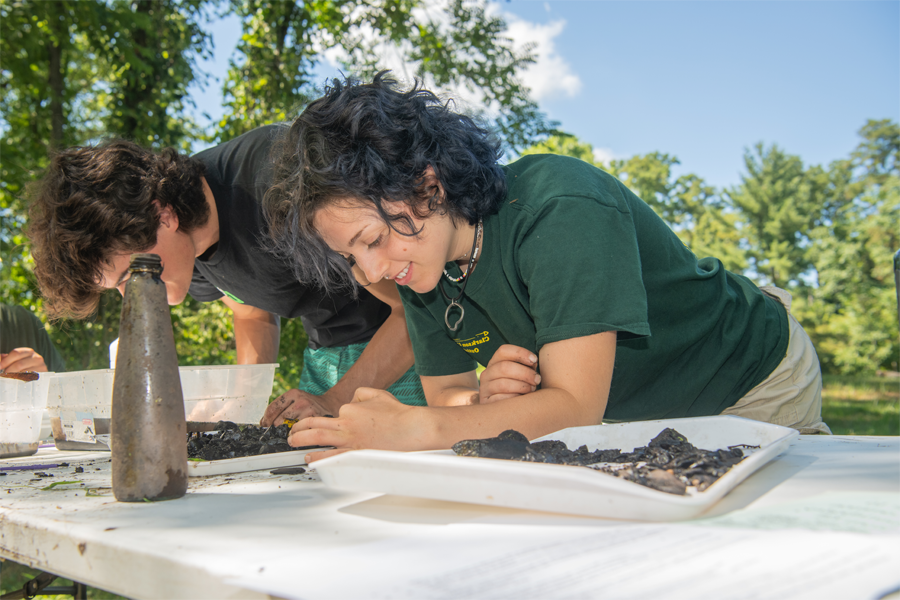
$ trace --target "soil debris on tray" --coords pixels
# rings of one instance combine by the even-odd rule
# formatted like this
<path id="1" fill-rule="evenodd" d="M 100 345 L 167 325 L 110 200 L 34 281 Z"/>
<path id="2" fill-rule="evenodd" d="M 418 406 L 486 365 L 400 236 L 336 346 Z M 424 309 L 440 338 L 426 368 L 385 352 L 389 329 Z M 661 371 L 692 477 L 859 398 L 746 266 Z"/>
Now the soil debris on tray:
<path id="1" fill-rule="evenodd" d="M 569 449 L 564 442 L 553 440 L 530 443 L 524 435 L 514 430 L 507 430 L 495 438 L 459 441 L 452 448 L 457 455 L 588 467 L 661 491 L 678 495 L 685 495 L 689 486 L 702 492 L 745 457 L 741 448 L 755 448 L 759 446 L 738 445 L 716 450 L 702 450 L 692 445 L 685 436 L 670 428 L 666 428 L 645 446 L 624 453 L 617 449 L 610 449 L 589 451 L 585 444 L 574 450 Z"/>
<path id="2" fill-rule="evenodd" d="M 218 460 L 259 455 L 280 452 L 299 450 L 290 446 L 287 441 L 291 426 L 285 424 L 275 427 L 260 427 L 251 425 L 241 426 L 229 421 L 219 421 L 215 426 L 216 431 L 212 433 L 190 433 L 187 438 L 188 459 Z"/>
<path id="3" fill-rule="evenodd" d="M 307 473 L 305 467 L 280 467 L 282 468 L 277 468 L 270 471 L 270 474 L 275 475 L 295 475 Z"/>

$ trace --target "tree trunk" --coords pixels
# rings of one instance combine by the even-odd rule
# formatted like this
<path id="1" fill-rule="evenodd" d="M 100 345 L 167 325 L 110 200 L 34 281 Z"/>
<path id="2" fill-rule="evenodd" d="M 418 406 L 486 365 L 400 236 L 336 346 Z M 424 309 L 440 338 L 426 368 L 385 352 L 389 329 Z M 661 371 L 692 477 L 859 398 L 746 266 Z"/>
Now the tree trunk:
<path id="1" fill-rule="evenodd" d="M 64 44 L 68 41 L 68 32 L 65 26 L 66 20 L 65 2 L 52 3 L 54 9 L 50 14 L 50 26 L 55 38 L 49 41 L 48 48 L 49 56 L 48 83 L 50 95 L 51 129 L 49 144 L 51 150 L 57 149 L 62 146 L 63 138 L 64 114 L 63 110 L 64 100 L 64 78 L 62 57 Z"/>
<path id="2" fill-rule="evenodd" d="M 123 88 L 123 110 L 125 114 L 123 121 L 123 129 L 120 133 L 124 138 L 137 141 L 144 144 L 146 140 L 137 140 L 136 136 L 140 133 L 139 121 L 134 111 L 145 110 L 144 101 L 152 95 L 153 78 L 143 75 L 136 69 L 131 69 L 131 73 L 127 74 L 127 80 Z M 138 27 L 133 34 L 133 46 L 136 55 L 142 60 L 150 53 L 157 50 L 149 48 L 148 30 Z M 134 3 L 136 12 L 151 15 L 163 9 L 159 0 L 140 0 Z"/>

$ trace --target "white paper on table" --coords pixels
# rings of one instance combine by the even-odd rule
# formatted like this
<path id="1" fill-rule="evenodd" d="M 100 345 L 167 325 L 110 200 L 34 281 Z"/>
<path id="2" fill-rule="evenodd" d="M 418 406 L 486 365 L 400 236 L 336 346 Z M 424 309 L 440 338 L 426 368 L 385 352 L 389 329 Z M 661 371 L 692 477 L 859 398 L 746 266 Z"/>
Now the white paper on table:
<path id="1" fill-rule="evenodd" d="M 765 531 L 680 525 L 627 525 L 589 530 L 585 528 L 467 525 L 451 525 L 438 531 L 329 551 L 297 562 L 291 557 L 267 566 L 262 574 L 230 577 L 227 583 L 285 598 L 324 599 L 384 598 L 421 600 L 556 598 L 677 599 L 715 598 L 720 599 L 782 598 L 821 600 L 825 598 L 876 598 L 900 585 L 900 536 L 873 536 L 839 532 Z"/>
<path id="2" fill-rule="evenodd" d="M 770 530 L 801 529 L 821 531 L 839 531 L 856 533 L 900 535 L 900 494 L 884 492 L 829 492 L 814 497 L 763 508 L 742 510 L 714 518 L 697 520 L 692 524 Z"/>

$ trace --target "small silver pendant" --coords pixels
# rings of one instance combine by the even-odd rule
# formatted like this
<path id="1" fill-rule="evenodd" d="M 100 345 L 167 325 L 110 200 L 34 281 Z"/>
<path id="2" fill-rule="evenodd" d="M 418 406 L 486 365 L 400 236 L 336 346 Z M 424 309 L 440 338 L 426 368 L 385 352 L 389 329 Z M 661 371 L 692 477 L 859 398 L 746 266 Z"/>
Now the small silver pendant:
<path id="1" fill-rule="evenodd" d="M 448 306 L 445 312 L 445 323 L 451 332 L 455 332 L 458 328 L 463 320 L 464 314 L 464 308 L 454 298 Z M 459 318 L 454 325 L 451 326 L 449 319 L 449 315 L 451 310 L 454 306 L 458 307 L 460 311 L 460 314 Z"/>

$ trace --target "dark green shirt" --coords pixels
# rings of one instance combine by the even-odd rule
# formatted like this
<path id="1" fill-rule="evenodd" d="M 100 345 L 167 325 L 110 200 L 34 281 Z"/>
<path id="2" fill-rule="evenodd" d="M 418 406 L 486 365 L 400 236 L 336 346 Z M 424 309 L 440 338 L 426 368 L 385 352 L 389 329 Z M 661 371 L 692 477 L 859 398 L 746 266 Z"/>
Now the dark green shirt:
<path id="1" fill-rule="evenodd" d="M 43 357 L 49 371 L 54 372 L 65 372 L 65 362 L 53 344 L 40 319 L 24 307 L 0 303 L 0 353 L 5 354 L 16 348 L 26 347 L 34 350 Z"/>
<path id="2" fill-rule="evenodd" d="M 449 303 L 437 288 L 423 295 L 401 287 L 419 375 L 438 376 L 472 371 L 476 362 L 486 365 L 500 345 L 508 343 L 538 352 L 544 344 L 609 331 L 618 331 L 614 372 L 605 418 L 611 420 L 641 420 L 718 414 L 767 377 L 785 356 L 789 337 L 786 310 L 744 277 L 728 272 L 716 258 L 698 259 L 651 209 L 616 178 L 575 158 L 532 154 L 505 167 L 509 192 L 498 213 L 485 219 L 483 249 L 461 301 L 466 316 L 455 335 L 445 326 L 444 315 Z M 447 294 L 456 297 L 461 286 L 442 279 Z M 448 272 L 457 277 L 461 272 L 455 263 L 448 263 Z"/>

